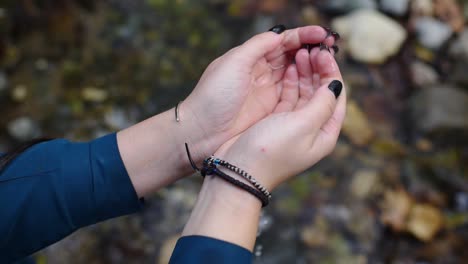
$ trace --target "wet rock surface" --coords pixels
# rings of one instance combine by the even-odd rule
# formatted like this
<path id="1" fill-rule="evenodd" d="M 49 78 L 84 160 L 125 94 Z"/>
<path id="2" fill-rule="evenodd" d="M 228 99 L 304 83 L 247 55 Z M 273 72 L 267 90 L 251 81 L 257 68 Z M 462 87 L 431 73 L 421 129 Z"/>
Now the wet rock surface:
<path id="1" fill-rule="evenodd" d="M 333 20 L 332 25 L 341 34 L 348 40 L 346 44 L 352 57 L 361 62 L 378 64 L 385 62 L 385 60 L 394 55 L 398 52 L 407 35 L 406 31 L 399 24 L 382 14 L 374 10 L 358 10 L 344 17 L 340 17 Z"/>
<path id="2" fill-rule="evenodd" d="M 412 106 L 411 104 L 413 118 L 415 121 L 415 126 L 425 133 L 435 133 L 454 132 L 459 131 L 460 135 L 468 136 L 468 118 L 466 118 L 466 114 L 468 111 L 468 96 L 462 89 L 449 86 L 433 86 L 419 91 L 412 100 Z"/>
<path id="3" fill-rule="evenodd" d="M 343 36 L 337 56 L 347 87 L 349 105 L 345 125 L 335 150 L 329 157 L 277 189 L 271 204 L 262 215 L 253 263 L 467 263 L 468 223 L 468 142 L 459 139 L 466 138 L 468 66 L 467 30 L 463 27 L 468 1 L 403 0 L 301 1 L 241 0 L 217 1 L 123 0 L 99 1 L 68 0 L 55 5 L 36 5 L 37 1 L 5 1 L 0 4 L 0 152 L 36 136 L 65 137 L 72 140 L 88 140 L 126 127 L 173 106 L 190 92 L 210 61 L 255 33 L 263 32 L 275 24 L 284 24 L 290 27 L 312 23 L 331 25 Z M 201 178 L 192 176 L 146 199 L 145 206 L 139 213 L 111 220 L 85 228 L 34 256 L 39 263 L 167 263 L 174 243 L 188 218 L 200 187 Z M 346 23 L 335 23 L 343 18 Z"/>

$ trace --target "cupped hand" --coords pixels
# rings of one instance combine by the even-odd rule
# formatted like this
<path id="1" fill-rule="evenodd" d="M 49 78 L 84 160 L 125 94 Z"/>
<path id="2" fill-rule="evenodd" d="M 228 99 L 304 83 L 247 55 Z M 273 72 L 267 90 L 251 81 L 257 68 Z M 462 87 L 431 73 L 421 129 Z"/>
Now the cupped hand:
<path id="1" fill-rule="evenodd" d="M 296 55 L 296 64 L 289 65 L 282 80 L 283 86 L 279 101 L 272 114 L 251 127 L 240 135 L 227 142 L 215 153 L 216 157 L 222 158 L 248 172 L 270 190 L 287 179 L 305 170 L 320 160 L 331 152 L 336 144 L 345 115 L 346 101 L 346 94 L 339 68 L 332 54 L 325 50 L 314 48 L 310 54 L 304 49 L 299 50 Z"/>
<path id="2" fill-rule="evenodd" d="M 189 133 L 201 133 L 202 135 L 190 137 L 196 138 L 198 142 L 189 142 L 194 160 L 198 162 L 212 154 L 224 143 L 267 116 L 286 107 L 287 101 L 281 102 L 280 98 L 287 97 L 290 92 L 288 88 L 291 71 L 286 69 L 294 69 L 292 56 L 305 44 L 316 44 L 324 42 L 331 47 L 334 43 L 334 36 L 328 36 L 327 31 L 319 26 L 308 26 L 285 31 L 280 34 L 268 32 L 255 36 L 241 45 L 231 50 L 211 63 L 205 71 L 193 92 L 180 105 L 181 122 L 188 122 L 186 118 L 196 123 L 197 130 Z"/>

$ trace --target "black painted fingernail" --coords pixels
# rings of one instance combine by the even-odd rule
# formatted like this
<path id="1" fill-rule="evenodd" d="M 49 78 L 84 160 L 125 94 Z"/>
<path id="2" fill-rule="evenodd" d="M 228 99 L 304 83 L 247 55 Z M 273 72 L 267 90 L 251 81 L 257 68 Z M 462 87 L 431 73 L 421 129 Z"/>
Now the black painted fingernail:
<path id="1" fill-rule="evenodd" d="M 333 36 L 336 42 L 337 41 L 341 38 L 341 37 L 339 33 L 334 31 L 331 31 L 331 36 Z"/>
<path id="2" fill-rule="evenodd" d="M 326 44 L 320 43 L 320 49 L 321 51 L 324 50 L 328 50 L 326 51 L 330 52 L 330 50 L 328 46 Z"/>
<path id="3" fill-rule="evenodd" d="M 337 45 L 333 45 L 332 48 L 334 52 L 335 56 L 339 51 L 339 47 Z"/>
<path id="4" fill-rule="evenodd" d="M 273 32 L 279 34 L 280 34 L 286 30 L 286 27 L 283 25 L 277 25 L 268 30 Z"/>
<path id="5" fill-rule="evenodd" d="M 335 80 L 331 82 L 328 87 L 334 94 L 336 99 L 337 98 L 338 98 L 341 93 L 343 86 L 341 81 Z"/>
<path id="6" fill-rule="evenodd" d="M 330 28 L 321 26 L 326 32 L 327 34 L 325 38 L 325 39 L 332 35 L 332 31 L 333 32 Z"/>

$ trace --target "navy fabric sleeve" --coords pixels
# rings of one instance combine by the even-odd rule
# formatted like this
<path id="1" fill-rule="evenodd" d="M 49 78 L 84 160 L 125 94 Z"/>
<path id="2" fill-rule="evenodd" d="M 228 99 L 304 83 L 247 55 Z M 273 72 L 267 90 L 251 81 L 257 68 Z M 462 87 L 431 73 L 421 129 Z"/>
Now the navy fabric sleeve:
<path id="1" fill-rule="evenodd" d="M 213 238 L 201 236 L 186 236 L 180 238 L 177 243 L 170 260 L 170 264 L 202 264 L 206 263 L 229 264 L 237 264 L 252 263 L 252 254 L 249 250 L 234 244 Z"/>
<path id="2" fill-rule="evenodd" d="M 61 139 L 41 143 L 30 148 L 19 156 L 0 173 L 0 263 L 11 263 L 29 255 L 63 238 L 79 228 L 111 218 L 132 213 L 138 210 L 141 205 L 122 161 L 117 145 L 116 134 L 111 134 L 86 143 L 75 143 Z"/>

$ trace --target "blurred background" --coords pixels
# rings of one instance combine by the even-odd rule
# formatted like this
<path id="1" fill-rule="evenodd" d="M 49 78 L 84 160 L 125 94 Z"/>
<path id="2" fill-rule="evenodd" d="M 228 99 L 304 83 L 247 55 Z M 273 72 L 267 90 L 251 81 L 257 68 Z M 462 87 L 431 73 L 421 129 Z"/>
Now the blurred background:
<path id="1" fill-rule="evenodd" d="M 310 24 L 329 26 L 341 33 L 339 61 L 349 92 L 348 112 L 341 138 L 333 154 L 300 176 L 285 184 L 275 192 L 272 204 L 263 212 L 255 254 L 256 263 L 468 263 L 468 38 L 465 19 L 468 15 L 468 1 L 444 0 L 288 0 L 205 0 L 201 1 L 177 0 L 0 0 L 0 153 L 20 142 L 40 136 L 64 137 L 75 140 L 89 140 L 126 127 L 171 107 L 190 93 L 204 69 L 211 61 L 250 36 L 280 23 L 292 27 Z M 34 256 L 39 263 L 166 263 L 194 203 L 201 183 L 201 177 L 192 176 L 148 198 L 145 207 L 139 214 L 112 220 L 83 229 Z"/>

